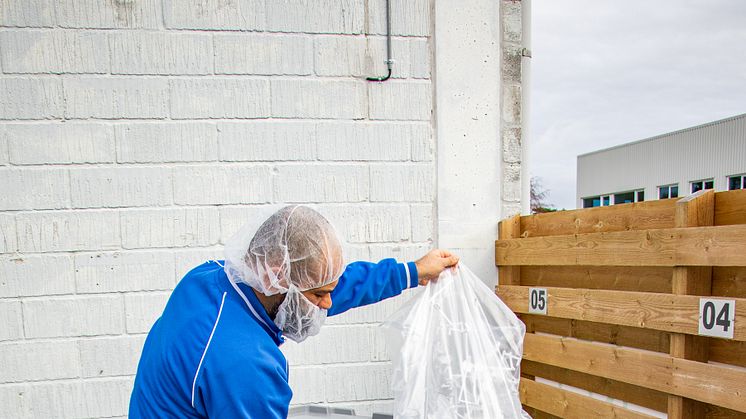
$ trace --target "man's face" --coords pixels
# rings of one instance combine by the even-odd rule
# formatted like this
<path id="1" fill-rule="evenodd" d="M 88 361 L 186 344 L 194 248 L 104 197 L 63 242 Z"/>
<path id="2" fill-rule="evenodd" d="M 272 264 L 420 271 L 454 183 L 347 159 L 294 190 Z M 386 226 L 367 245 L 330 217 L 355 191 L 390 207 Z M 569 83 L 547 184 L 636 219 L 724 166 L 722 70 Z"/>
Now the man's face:
<path id="1" fill-rule="evenodd" d="M 323 286 L 303 291 L 302 294 L 312 303 L 321 309 L 328 310 L 332 305 L 331 293 L 338 284 L 338 280 L 336 280 Z M 326 266 L 326 263 L 332 263 L 332 270 L 324 269 L 323 272 L 327 274 L 331 273 L 335 278 L 342 274 L 344 267 L 342 256 L 342 251 L 339 246 L 335 246 L 330 257 L 328 257 L 323 265 Z"/>
<path id="2" fill-rule="evenodd" d="M 332 305 L 331 293 L 338 284 L 338 280 L 324 286 L 304 291 L 302 293 L 309 301 L 321 309 L 328 310 Z"/>

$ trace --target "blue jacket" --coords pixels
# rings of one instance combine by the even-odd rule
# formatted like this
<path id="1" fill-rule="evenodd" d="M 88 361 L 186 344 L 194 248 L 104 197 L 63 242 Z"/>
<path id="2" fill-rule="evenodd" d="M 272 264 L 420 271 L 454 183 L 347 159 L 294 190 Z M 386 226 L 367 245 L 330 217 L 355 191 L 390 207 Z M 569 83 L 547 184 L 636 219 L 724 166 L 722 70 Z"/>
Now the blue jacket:
<path id="1" fill-rule="evenodd" d="M 279 347 L 284 341 L 282 334 L 249 287 L 244 284 L 235 285 L 227 277 L 220 262 L 211 261 L 196 267 L 185 276 L 174 290 L 162 314 L 150 331 L 143 347 L 129 407 L 129 418 L 256 418 L 261 419 L 286 418 L 292 393 L 288 383 L 288 364 Z M 400 294 L 403 290 L 417 286 L 418 278 L 415 263 L 399 264 L 393 259 L 386 259 L 378 263 L 356 262 L 347 266 L 332 294 L 332 306 L 327 313 L 331 316 Z"/>

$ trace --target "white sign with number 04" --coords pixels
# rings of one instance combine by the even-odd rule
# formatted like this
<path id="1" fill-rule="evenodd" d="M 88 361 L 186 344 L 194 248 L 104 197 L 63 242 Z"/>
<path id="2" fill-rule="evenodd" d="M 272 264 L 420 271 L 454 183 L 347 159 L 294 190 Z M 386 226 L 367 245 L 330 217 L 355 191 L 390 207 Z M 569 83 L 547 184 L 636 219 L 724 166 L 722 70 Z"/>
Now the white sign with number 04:
<path id="1" fill-rule="evenodd" d="M 698 333 L 701 335 L 732 339 L 734 335 L 735 309 L 735 300 L 705 298 L 701 298 L 699 305 L 699 328 Z"/>

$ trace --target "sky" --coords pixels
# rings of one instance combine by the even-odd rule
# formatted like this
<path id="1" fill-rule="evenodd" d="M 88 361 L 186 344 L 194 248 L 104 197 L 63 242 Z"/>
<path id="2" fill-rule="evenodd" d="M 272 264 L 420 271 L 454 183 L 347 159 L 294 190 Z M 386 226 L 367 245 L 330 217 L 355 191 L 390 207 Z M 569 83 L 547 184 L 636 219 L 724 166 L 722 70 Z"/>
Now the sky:
<path id="1" fill-rule="evenodd" d="M 529 167 L 532 176 L 537 176 L 549 194 L 547 201 L 557 208 L 576 209 L 576 163 L 578 155 L 740 114 L 746 113 L 746 0 L 532 0 L 529 139 Z"/>

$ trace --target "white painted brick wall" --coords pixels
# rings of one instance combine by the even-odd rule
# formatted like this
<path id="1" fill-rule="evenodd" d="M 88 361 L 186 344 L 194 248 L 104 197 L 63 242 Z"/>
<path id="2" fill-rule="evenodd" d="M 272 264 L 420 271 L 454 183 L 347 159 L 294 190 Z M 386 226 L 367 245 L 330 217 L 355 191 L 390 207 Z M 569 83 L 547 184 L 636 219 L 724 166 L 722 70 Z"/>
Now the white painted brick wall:
<path id="1" fill-rule="evenodd" d="M 162 247 L 168 248 L 194 246 L 208 246 L 217 244 L 219 235 L 218 212 L 217 208 L 208 207 L 161 209 L 127 210 L 121 212 L 121 246 L 126 249 L 132 249 Z"/>
<path id="2" fill-rule="evenodd" d="M 45 252 L 116 249 L 121 246 L 121 239 L 119 225 L 119 213 L 111 211 L 35 211 L 33 212 L 20 212 L 15 216 L 17 225 L 18 247 L 19 252 Z"/>
<path id="3" fill-rule="evenodd" d="M 72 258 L 66 255 L 30 256 L 0 256 L 0 275 L 3 279 L 0 283 L 0 298 L 7 297 L 71 294 L 75 293 L 75 283 L 73 279 L 74 272 Z"/>
<path id="4" fill-rule="evenodd" d="M 115 146 L 114 129 L 111 125 L 91 122 L 80 123 L 76 122 L 64 123 L 41 123 L 16 124 L 0 126 L 0 136 L 6 140 L 9 148 L 9 161 L 15 165 L 73 164 L 92 163 L 111 163 L 115 161 Z"/>
<path id="5" fill-rule="evenodd" d="M 380 165 L 371 165 L 371 192 L 370 201 L 380 202 L 395 201 L 433 202 L 434 197 L 435 183 L 429 165 L 414 164 Z"/>
<path id="6" fill-rule="evenodd" d="M 372 352 L 373 348 L 370 329 L 365 327 L 339 326 L 323 327 L 320 334 L 310 338 L 300 344 L 292 343 L 283 346 L 283 350 L 291 365 L 296 365 L 304 363 L 313 364 L 329 364 L 353 362 L 364 362 L 373 360 Z M 329 342 L 358 342 L 363 350 L 353 345 L 329 345 Z"/>
<path id="7" fill-rule="evenodd" d="M 7 165 L 9 161 L 8 139 L 6 135 L 0 131 L 0 165 Z"/>
<path id="8" fill-rule="evenodd" d="M 218 5 L 207 5 L 204 0 L 163 0 L 164 6 L 164 17 L 165 27 L 169 29 L 194 29 L 217 30 L 263 30 L 265 26 L 265 0 L 238 0 L 230 2 L 223 2 Z"/>
<path id="9" fill-rule="evenodd" d="M 0 119 L 4 120 L 17 119 L 43 119 L 62 118 L 64 111 L 64 104 L 62 80 L 58 78 L 42 77 L 35 78 L 21 77 L 10 77 L 2 75 L 0 79 Z"/>
<path id="10" fill-rule="evenodd" d="M 0 387 L 0 402 L 9 418 L 33 418 L 38 417 L 51 418 L 55 417 L 76 418 L 105 418 L 126 414 L 129 398 L 129 393 L 133 383 L 132 379 L 128 377 L 67 381 L 56 381 L 4 386 Z"/>
<path id="11" fill-rule="evenodd" d="M 366 76 L 370 73 L 385 75 L 387 68 L 385 62 L 386 46 L 386 36 L 380 36 L 369 37 L 361 36 L 341 37 L 331 35 L 316 37 L 315 52 L 315 71 L 317 75 L 328 76 Z M 430 55 L 428 41 L 423 38 L 405 38 L 393 37 L 392 42 L 392 52 L 395 63 L 392 73 L 392 78 L 399 79 L 411 78 L 416 79 L 425 79 L 430 77 Z"/>
<path id="12" fill-rule="evenodd" d="M 321 366 L 306 366 L 302 367 L 294 366 L 289 378 L 290 386 L 294 389 L 293 402 L 297 404 L 321 404 L 327 402 L 326 391 L 328 387 L 325 375 L 325 368 Z"/>
<path id="13" fill-rule="evenodd" d="M 373 400 L 388 399 L 392 398 L 390 378 L 390 366 L 386 363 L 373 363 L 375 364 L 349 365 L 342 364 L 329 367 L 325 371 L 325 377 L 327 382 L 336 383 L 343 383 L 345 385 L 327 386 L 326 393 L 327 402 L 340 402 L 364 400 Z"/>
<path id="14" fill-rule="evenodd" d="M 56 26 L 54 0 L 3 0 L 3 12 L 0 16 L 0 24 L 4 27 L 49 27 Z"/>
<path id="15" fill-rule="evenodd" d="M 236 34 L 216 35 L 214 39 L 215 47 L 215 73 L 220 74 L 282 75 L 308 75 L 313 73 L 313 39 L 304 35 L 270 35 L 251 33 Z"/>
<path id="16" fill-rule="evenodd" d="M 75 378 L 80 376 L 81 362 L 77 342 L 73 341 L 58 341 L 52 342 L 44 340 L 37 341 L 2 343 L 0 347 L 0 357 L 5 365 L 16 366 L 23 366 L 23 368 L 0 368 L 0 382 L 7 383 L 60 379 L 67 378 Z"/>
<path id="17" fill-rule="evenodd" d="M 221 161 L 270 161 L 315 160 L 317 156 L 316 150 L 317 138 L 316 125 L 305 121 L 257 121 L 249 122 L 243 121 L 241 122 L 222 122 L 218 124 L 219 157 Z"/>
<path id="18" fill-rule="evenodd" d="M 112 376 L 135 375 L 140 353 L 145 341 L 145 335 L 137 336 L 123 336 L 85 339 L 78 342 L 80 357 L 81 375 L 86 378 Z"/>
<path id="19" fill-rule="evenodd" d="M 181 205 L 220 204 L 245 204 L 270 202 L 272 193 L 271 167 L 264 165 L 226 165 L 222 166 L 210 165 L 193 166 L 178 166 L 173 169 L 174 196 L 175 203 Z"/>
<path id="20" fill-rule="evenodd" d="M 266 2 L 266 27 L 267 31 L 283 32 L 328 33 L 341 34 L 349 33 L 356 34 L 362 32 L 364 23 L 364 2 L 353 0 L 277 0 Z"/>
<path id="21" fill-rule="evenodd" d="M 72 119 L 85 119 L 90 118 L 113 119 L 126 118 L 124 119 L 141 118 L 160 119 L 168 116 L 169 93 L 167 81 L 162 79 L 123 77 L 89 77 L 71 78 L 63 79 L 66 112 L 65 117 Z"/>
<path id="22" fill-rule="evenodd" d="M 169 34 L 161 32 L 121 32 L 110 35 L 111 59 L 111 73 L 116 74 L 210 74 L 213 69 L 213 61 L 208 58 L 212 56 L 212 36 L 204 34 Z"/>
<path id="23" fill-rule="evenodd" d="M 391 244 L 376 244 L 370 245 L 370 257 L 374 260 L 379 260 L 388 257 L 392 257 L 399 259 L 413 260 L 425 253 L 428 249 L 428 245 L 424 243 L 412 244 L 402 244 L 395 243 Z"/>
<path id="24" fill-rule="evenodd" d="M 112 252 L 76 253 L 74 259 L 75 289 L 79 294 L 90 293 L 101 293 L 152 290 L 171 290 L 175 283 L 175 265 L 173 253 L 165 251 L 159 253 L 149 250 L 141 252 Z"/>
<path id="25" fill-rule="evenodd" d="M 83 168 L 70 170 L 70 189 L 72 208 L 111 208 L 133 206 L 159 206 L 168 205 L 173 202 L 173 193 L 170 169 L 159 167 L 125 167 L 114 168 Z"/>
<path id="26" fill-rule="evenodd" d="M 95 32 L 70 30 L 72 31 L 47 30 L 43 31 L 6 32 L 0 33 L 0 57 L 4 73 L 107 73 L 110 69 L 108 57 L 99 55 L 101 51 L 106 49 L 106 39 L 104 34 Z M 69 51 L 76 51 L 72 55 Z"/>
<path id="27" fill-rule="evenodd" d="M 67 171 L 60 169 L 34 168 L 25 170 L 19 169 L 0 169 L 0 189 L 3 193 L 0 197 L 0 210 L 47 209 L 67 208 L 70 204 L 70 184 Z"/>
<path id="28" fill-rule="evenodd" d="M 366 65 L 366 60 L 373 58 L 368 58 L 368 52 L 366 47 L 367 37 L 361 36 L 340 37 L 333 35 L 316 37 L 314 46 L 315 56 L 314 68 L 317 75 L 324 76 L 363 76 L 368 71 L 369 65 Z"/>
<path id="29" fill-rule="evenodd" d="M 274 194 L 274 199 L 279 202 L 359 202 L 367 200 L 369 193 L 369 178 L 368 167 L 361 165 L 313 165 L 307 164 L 297 165 L 277 165 L 276 172 Z"/>
<path id="30" fill-rule="evenodd" d="M 408 216 L 409 207 L 405 205 L 367 205 L 359 207 L 345 206 L 331 206 L 323 207 L 322 210 L 329 220 L 332 221 L 345 240 L 352 243 L 371 243 L 407 241 L 410 237 L 410 220 Z"/>
<path id="31" fill-rule="evenodd" d="M 124 28 L 157 29 L 162 21 L 161 14 L 161 5 L 159 0 L 146 0 L 121 2 L 112 0 L 101 1 L 97 0 L 78 0 L 74 1 L 56 2 L 57 24 L 62 27 L 71 28 Z"/>
<path id="32" fill-rule="evenodd" d="M 396 35 L 411 36 L 430 36 L 432 14 L 430 13 L 432 0 L 391 0 L 391 20 L 392 34 Z M 386 13 L 385 0 L 369 0 L 368 6 L 370 33 L 381 34 L 386 34 Z"/>
<path id="33" fill-rule="evenodd" d="M 217 129 L 214 123 L 191 122 L 169 123 L 147 123 L 119 125 L 115 127 L 116 139 L 116 161 L 120 163 L 153 163 L 214 161 L 218 158 L 217 143 Z"/>
<path id="34" fill-rule="evenodd" d="M 411 155 L 410 140 L 420 141 L 419 135 L 427 131 L 426 127 L 411 124 L 357 123 L 353 122 L 345 123 L 322 123 L 318 125 L 318 137 L 320 141 L 318 147 L 319 158 L 323 160 L 350 161 L 405 161 L 410 159 Z"/>
<path id="35" fill-rule="evenodd" d="M 124 333 L 124 319 L 123 300 L 121 296 L 112 294 L 104 296 L 40 298 L 25 300 L 23 304 L 24 329 L 26 338 L 36 338 L 78 336 L 115 335 Z"/>
<path id="36" fill-rule="evenodd" d="M 0 0 L 0 325 L 0 404 L 6 417 L 125 417 L 139 354 L 147 332 L 161 312 L 172 289 L 187 271 L 207 260 L 221 257 L 223 243 L 247 220 L 253 221 L 269 207 L 290 202 L 311 204 L 329 217 L 344 238 L 346 260 L 394 258 L 404 261 L 419 257 L 435 244 L 435 145 L 432 118 L 431 1 L 392 1 L 394 69 L 391 82 L 370 84 L 363 78 L 385 74 L 384 0 L 239 0 L 210 2 L 202 0 Z M 390 408 L 389 357 L 379 324 L 410 298 L 406 295 L 332 318 L 319 336 L 283 348 L 290 362 L 295 404 L 319 403 L 353 407 L 364 413 Z"/>
<path id="37" fill-rule="evenodd" d="M 20 301 L 14 300 L 8 300 L 0 299 L 0 322 L 1 320 L 4 328 L 0 328 L 0 341 L 10 340 L 14 341 L 23 338 L 23 328 L 22 309 Z M 15 365 L 11 368 L 21 368 L 23 365 Z"/>
<path id="38" fill-rule="evenodd" d="M 415 242 L 427 242 L 433 240 L 434 232 L 434 221 L 435 209 L 434 205 L 427 203 L 429 204 L 411 205 L 412 233 L 411 239 Z"/>
<path id="39" fill-rule="evenodd" d="M 429 120 L 431 116 L 431 109 L 418 106 L 422 103 L 430 103 L 432 99 L 431 84 L 427 81 L 399 81 L 395 80 L 387 83 L 369 85 L 370 119 L 381 120 Z"/>
<path id="40" fill-rule="evenodd" d="M 366 86 L 357 81 L 286 79 L 275 79 L 271 81 L 272 98 L 272 116 L 282 118 L 318 118 L 341 119 L 362 119 L 366 113 L 365 90 Z"/>
<path id="41" fill-rule="evenodd" d="M 171 117 L 175 119 L 218 118 L 264 118 L 270 116 L 269 93 L 269 80 L 259 79 L 212 78 L 208 79 L 201 78 L 199 79 L 179 79 L 171 80 L 170 89 Z"/>
<path id="42" fill-rule="evenodd" d="M 16 252 L 18 245 L 17 241 L 16 224 L 13 215 L 0 213 L 0 253 L 5 253 Z"/>

